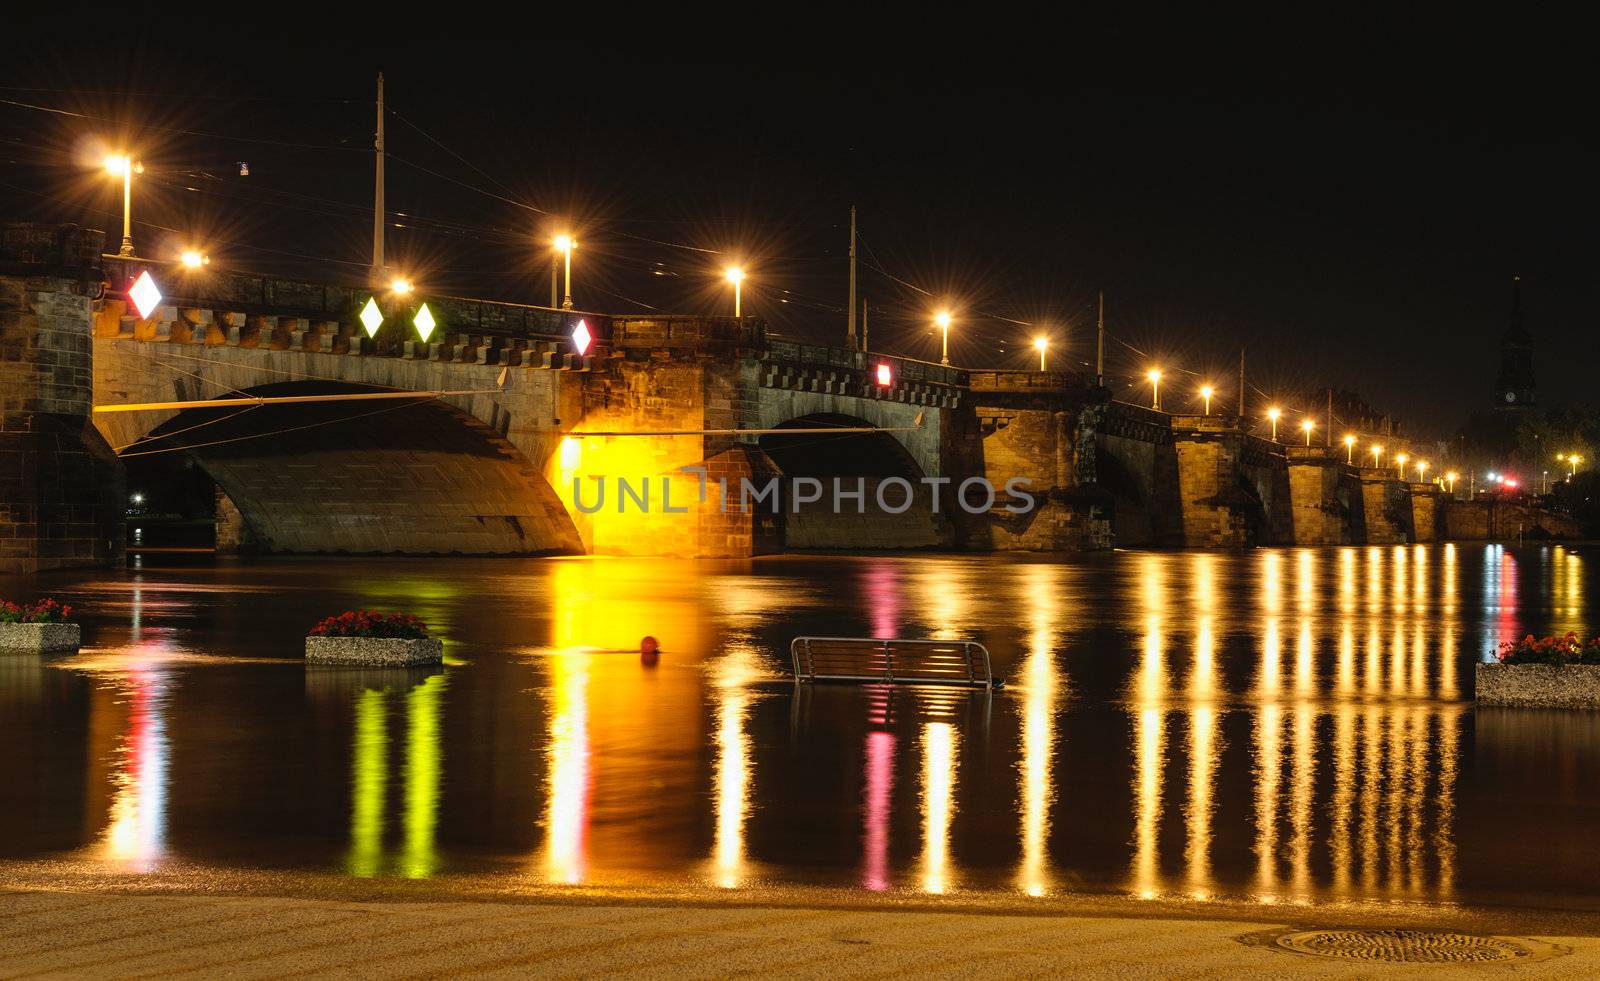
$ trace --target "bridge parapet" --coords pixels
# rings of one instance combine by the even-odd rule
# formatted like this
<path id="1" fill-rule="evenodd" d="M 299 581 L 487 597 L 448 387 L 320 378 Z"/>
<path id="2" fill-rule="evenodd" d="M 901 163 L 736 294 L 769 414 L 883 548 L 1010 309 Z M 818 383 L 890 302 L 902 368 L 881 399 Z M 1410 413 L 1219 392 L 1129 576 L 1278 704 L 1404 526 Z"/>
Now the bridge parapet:
<path id="1" fill-rule="evenodd" d="M 823 346 L 772 341 L 760 369 L 760 385 L 765 388 L 850 396 L 866 399 L 951 408 L 961 406 L 967 393 L 967 372 L 946 366 L 890 356 Z M 890 384 L 881 385 L 877 373 L 879 364 L 888 365 Z"/>

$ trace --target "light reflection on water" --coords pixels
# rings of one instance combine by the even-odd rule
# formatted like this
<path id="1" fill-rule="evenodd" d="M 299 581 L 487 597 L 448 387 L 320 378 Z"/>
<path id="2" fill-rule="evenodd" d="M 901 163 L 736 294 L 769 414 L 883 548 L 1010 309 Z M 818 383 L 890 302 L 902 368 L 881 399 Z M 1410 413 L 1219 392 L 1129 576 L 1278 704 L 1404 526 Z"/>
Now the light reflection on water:
<path id="1" fill-rule="evenodd" d="M 1325 897 L 1448 901 L 1517 894 L 1532 878 L 1497 859 L 1498 782 L 1570 772 L 1577 752 L 1547 716 L 1497 715 L 1494 741 L 1474 732 L 1469 665 L 1527 631 L 1588 628 L 1584 550 L 1446 545 L 1213 553 L 1121 553 L 1056 563 L 1013 557 L 786 558 L 734 566 L 619 560 L 228 565 L 89 578 L 56 593 L 101 615 L 88 627 L 100 646 L 59 662 L 13 660 L 0 671 L 0 736 L 31 749 L 0 762 L 0 839 L 13 859 L 66 855 L 126 871 L 156 871 L 168 860 L 345 871 L 350 876 L 529 875 L 554 884 L 693 880 L 725 889 L 786 880 L 939 893 L 995 888 L 1037 897 L 1077 888 L 1298 904 Z M 991 697 L 958 692 L 792 686 L 785 678 L 788 638 L 797 634 L 968 637 L 987 643 L 1008 689 Z M 410 595 L 464 664 L 422 675 L 325 676 L 291 663 L 301 620 Z M 1550 805 L 1521 812 L 1528 834 L 1563 834 L 1567 814 L 1600 804 L 1588 784 L 1550 779 Z M 1587 882 L 1567 867 L 1544 869 L 1539 887 L 1587 898 Z M 647 632 L 663 639 L 659 665 L 631 653 Z M 83 827 L 82 846 L 62 848 L 63 828 Z"/>

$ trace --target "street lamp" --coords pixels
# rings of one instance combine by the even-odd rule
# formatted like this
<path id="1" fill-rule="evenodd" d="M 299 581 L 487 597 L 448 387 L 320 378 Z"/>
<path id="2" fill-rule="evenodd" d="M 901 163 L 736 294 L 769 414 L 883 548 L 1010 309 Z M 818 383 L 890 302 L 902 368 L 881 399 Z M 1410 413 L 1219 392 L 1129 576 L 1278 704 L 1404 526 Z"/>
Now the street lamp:
<path id="1" fill-rule="evenodd" d="M 1281 415 L 1281 410 L 1275 406 L 1269 408 L 1266 413 L 1271 423 L 1271 438 L 1274 443 L 1278 440 L 1277 429 L 1278 421 Z"/>
<path id="2" fill-rule="evenodd" d="M 1048 339 L 1042 335 L 1034 339 L 1034 347 L 1038 350 L 1040 358 L 1040 371 L 1043 372 L 1047 370 L 1046 363 L 1046 353 L 1048 345 Z"/>
<path id="3" fill-rule="evenodd" d="M 1200 393 L 1203 400 L 1203 414 L 1208 416 L 1210 409 L 1211 399 L 1214 393 L 1214 389 L 1210 384 L 1202 386 Z"/>
<path id="4" fill-rule="evenodd" d="M 105 158 L 104 163 L 107 171 L 114 176 L 122 176 L 124 187 L 123 239 L 118 255 L 130 257 L 135 254 L 131 234 L 131 181 L 134 173 L 143 173 L 144 169 L 142 163 L 134 161 L 128 155 L 113 155 Z"/>
<path id="5" fill-rule="evenodd" d="M 1347 464 L 1353 464 L 1353 447 L 1357 440 L 1355 436 L 1347 434 L 1343 437 L 1343 441 L 1347 448 Z"/>
<path id="6" fill-rule="evenodd" d="M 1577 465 L 1582 462 L 1582 457 L 1576 454 L 1572 454 L 1568 456 L 1568 461 L 1571 466 L 1571 470 L 1569 474 L 1569 479 L 1575 476 Z"/>
<path id="7" fill-rule="evenodd" d="M 1308 448 L 1311 444 L 1311 438 L 1314 427 L 1314 421 L 1308 418 L 1302 421 L 1301 427 L 1304 433 L 1305 440 L 1305 444 Z"/>
<path id="8" fill-rule="evenodd" d="M 1420 483 L 1424 482 L 1424 475 L 1429 465 L 1426 461 L 1417 461 L 1415 465 L 1418 473 L 1418 482 Z"/>
<path id="9" fill-rule="evenodd" d="M 1159 395 L 1159 384 L 1162 374 L 1159 369 L 1153 368 L 1147 372 L 1147 379 L 1151 382 L 1152 388 L 1152 410 L 1160 410 Z"/>
<path id="10" fill-rule="evenodd" d="M 1395 459 L 1401 479 L 1405 478 L 1405 464 L 1409 458 L 1406 453 L 1401 452 L 1396 454 Z"/>
<path id="11" fill-rule="evenodd" d="M 390 282 L 390 289 L 392 293 L 398 296 L 404 296 L 410 294 L 413 289 L 412 283 L 407 279 L 403 277 L 397 277 Z"/>
<path id="12" fill-rule="evenodd" d="M 556 236 L 553 240 L 553 246 L 556 251 L 564 254 L 565 269 L 563 309 L 573 309 L 573 305 L 571 285 L 572 265 L 572 252 L 575 247 L 576 243 L 572 236 L 564 234 Z"/>
<path id="13" fill-rule="evenodd" d="M 181 264 L 188 269 L 197 269 L 209 264 L 209 257 L 197 250 L 194 249 L 184 250 L 180 257 Z"/>
<path id="14" fill-rule="evenodd" d="M 735 292 L 735 317 L 739 319 L 742 315 L 742 282 L 745 275 L 741 267 L 735 266 L 729 266 L 724 271 L 724 278 L 733 285 Z"/>
<path id="15" fill-rule="evenodd" d="M 951 322 L 951 314 L 946 310 L 941 310 L 934 316 L 934 322 L 940 329 L 942 334 L 941 357 L 941 364 L 949 365 L 948 352 L 948 339 Z"/>
<path id="16" fill-rule="evenodd" d="M 1374 458 L 1374 467 L 1376 468 L 1381 465 L 1381 457 L 1383 453 L 1383 447 L 1375 443 L 1371 448 L 1371 452 Z"/>
<path id="17" fill-rule="evenodd" d="M 1454 493 L 1454 485 L 1458 475 L 1453 471 L 1445 473 L 1445 478 L 1448 483 L 1449 492 L 1453 495 Z"/>

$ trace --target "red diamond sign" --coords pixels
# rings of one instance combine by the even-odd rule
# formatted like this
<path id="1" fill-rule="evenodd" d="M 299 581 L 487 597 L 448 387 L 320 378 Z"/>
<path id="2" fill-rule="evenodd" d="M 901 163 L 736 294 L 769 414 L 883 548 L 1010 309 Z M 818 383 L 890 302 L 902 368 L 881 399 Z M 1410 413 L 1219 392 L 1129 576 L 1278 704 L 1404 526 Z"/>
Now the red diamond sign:
<path id="1" fill-rule="evenodd" d="M 578 355 L 582 356 L 586 354 L 592 342 L 592 336 L 584 320 L 579 320 L 571 334 L 571 340 Z"/>
<path id="2" fill-rule="evenodd" d="M 156 286 L 148 271 L 144 269 L 127 292 L 141 319 L 148 320 L 157 307 L 162 298 L 162 294 Z"/>

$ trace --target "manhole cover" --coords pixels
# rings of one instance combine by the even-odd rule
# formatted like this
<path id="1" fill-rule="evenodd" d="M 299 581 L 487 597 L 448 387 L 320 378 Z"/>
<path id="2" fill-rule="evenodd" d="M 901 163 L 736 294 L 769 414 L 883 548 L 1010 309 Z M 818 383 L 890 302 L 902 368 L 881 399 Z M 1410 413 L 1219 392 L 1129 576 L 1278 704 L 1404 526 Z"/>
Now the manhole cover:
<path id="1" fill-rule="evenodd" d="M 1322 957 L 1368 961 L 1423 963 L 1477 963 L 1513 960 L 1530 956 L 1533 952 L 1528 948 L 1505 939 L 1455 933 L 1389 929 L 1385 930 L 1320 930 L 1287 933 L 1276 937 L 1276 946 L 1295 952 Z"/>

